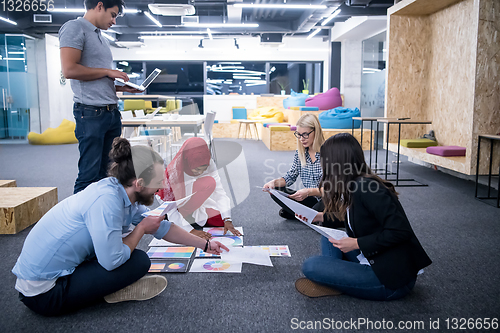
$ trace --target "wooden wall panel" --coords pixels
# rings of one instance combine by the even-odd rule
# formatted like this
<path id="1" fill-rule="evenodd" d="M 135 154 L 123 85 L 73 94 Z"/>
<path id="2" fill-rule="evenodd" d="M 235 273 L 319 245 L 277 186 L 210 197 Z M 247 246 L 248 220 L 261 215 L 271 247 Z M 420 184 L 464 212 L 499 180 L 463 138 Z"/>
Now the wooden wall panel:
<path id="1" fill-rule="evenodd" d="M 471 139 L 472 133 L 472 128 L 474 93 L 477 29 L 471 28 L 477 26 L 478 13 L 474 9 L 474 0 L 466 0 L 428 16 L 431 33 L 429 44 L 432 51 L 430 55 L 427 82 L 427 102 L 424 106 L 427 111 L 427 116 L 433 123 L 431 127 L 435 132 L 439 145 L 454 145 L 466 147 L 467 154 L 471 155 L 472 143 Z"/>
<path id="2" fill-rule="evenodd" d="M 496 134 L 500 132 L 500 1 L 496 0 L 481 0 L 479 8 L 479 19 L 477 45 L 477 57 L 475 83 L 474 113 L 471 144 L 472 146 L 472 172 L 475 173 L 475 168 L 477 156 L 477 138 L 479 134 Z M 480 173 L 484 174 L 488 172 L 489 146 L 483 140 L 481 152 L 481 162 Z M 493 158 L 494 174 L 498 171 L 498 167 L 500 163 L 500 155 L 499 144 L 497 141 L 495 149 L 496 153 Z"/>
<path id="3" fill-rule="evenodd" d="M 390 15 L 388 22 L 388 51 L 385 113 L 385 117 L 410 117 L 415 120 L 428 120 L 427 110 L 425 108 L 427 95 L 427 78 L 429 70 L 429 61 L 432 50 L 428 42 L 431 32 L 428 16 L 408 16 Z M 407 125 L 400 138 L 415 138 L 424 134 L 427 128 L 420 125 Z M 397 142 L 397 132 L 392 132 L 389 142 Z"/>

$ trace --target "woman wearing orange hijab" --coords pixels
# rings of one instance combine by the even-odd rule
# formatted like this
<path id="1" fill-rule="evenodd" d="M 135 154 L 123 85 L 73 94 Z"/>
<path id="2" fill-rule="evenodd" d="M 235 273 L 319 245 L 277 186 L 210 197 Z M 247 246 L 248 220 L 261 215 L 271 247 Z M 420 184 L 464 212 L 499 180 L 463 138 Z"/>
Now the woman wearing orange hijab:
<path id="1" fill-rule="evenodd" d="M 176 201 L 191 195 L 190 199 L 178 207 L 178 213 L 170 214 L 168 220 L 179 225 L 183 225 L 196 223 L 200 227 L 224 227 L 224 233 L 230 231 L 235 235 L 241 235 L 232 225 L 230 201 L 223 188 L 216 167 L 206 143 L 203 139 L 194 137 L 186 140 L 179 151 L 166 168 L 166 188 L 158 190 L 160 198 L 165 201 Z M 204 238 L 210 238 L 210 234 L 189 227 L 191 233 Z"/>

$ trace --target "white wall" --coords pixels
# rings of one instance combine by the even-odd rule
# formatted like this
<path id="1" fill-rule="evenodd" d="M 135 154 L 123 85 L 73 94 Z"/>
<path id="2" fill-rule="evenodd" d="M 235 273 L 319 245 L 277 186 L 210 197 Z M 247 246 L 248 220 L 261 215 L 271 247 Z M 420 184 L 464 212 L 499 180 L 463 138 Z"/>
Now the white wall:
<path id="1" fill-rule="evenodd" d="M 328 77 L 330 72 L 329 53 L 329 42 L 323 42 L 321 38 L 313 38 L 308 41 L 304 38 L 290 37 L 283 37 L 283 45 L 277 46 L 261 46 L 259 37 L 246 37 L 236 38 L 240 48 L 236 49 L 233 38 L 227 39 L 203 39 L 203 48 L 198 48 L 201 37 L 193 39 L 145 40 L 145 46 L 138 48 L 112 48 L 114 60 L 142 61 L 157 60 L 208 61 L 323 61 L 323 85 L 325 92 L 328 87 Z"/>
<path id="2" fill-rule="evenodd" d="M 73 93 L 71 89 L 69 80 L 67 80 L 65 85 L 60 85 L 61 67 L 59 47 L 59 42 L 57 37 L 46 34 L 44 39 L 39 41 L 37 47 L 37 59 L 40 112 L 41 130 L 43 131 L 50 127 L 58 127 L 64 118 L 74 122 L 73 111 Z"/>
<path id="3" fill-rule="evenodd" d="M 331 32 L 331 37 L 332 41 L 341 41 L 341 84 L 340 91 L 344 96 L 344 105 L 349 108 L 360 107 L 361 99 L 361 86 L 362 70 L 363 66 L 362 61 L 362 41 L 375 35 L 387 29 L 387 16 L 360 16 L 358 17 L 353 17 L 344 22 L 336 23 Z"/>
<path id="4" fill-rule="evenodd" d="M 344 106 L 348 108 L 353 108 L 357 107 L 360 108 L 361 92 L 362 61 L 362 40 L 346 40 L 341 42 L 341 86 L 340 91 L 344 96 Z"/>

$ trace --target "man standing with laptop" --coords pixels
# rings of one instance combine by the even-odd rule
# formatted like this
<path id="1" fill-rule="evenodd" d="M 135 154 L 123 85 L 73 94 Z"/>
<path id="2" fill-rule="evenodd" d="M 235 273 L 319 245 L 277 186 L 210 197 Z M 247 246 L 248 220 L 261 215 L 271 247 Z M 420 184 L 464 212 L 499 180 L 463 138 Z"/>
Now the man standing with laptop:
<path id="1" fill-rule="evenodd" d="M 115 91 L 123 91 L 138 93 L 143 91 L 125 86 L 115 86 L 114 80 L 118 78 L 125 82 L 129 80 L 127 74 L 112 68 L 113 59 L 108 40 L 101 34 L 101 30 L 106 30 L 116 23 L 116 17 L 122 13 L 124 5 L 123 0 L 85 0 L 86 14 L 82 17 L 66 22 L 59 31 L 60 51 L 63 76 L 71 80 L 71 85 L 74 95 L 74 105 L 73 112 L 76 124 L 75 134 L 79 144 L 80 157 L 78 163 L 79 172 L 74 187 L 74 194 L 84 189 L 90 184 L 106 177 L 109 160 L 108 156 L 114 138 L 121 135 L 121 124 L 120 113 L 117 106 L 118 98 Z"/>

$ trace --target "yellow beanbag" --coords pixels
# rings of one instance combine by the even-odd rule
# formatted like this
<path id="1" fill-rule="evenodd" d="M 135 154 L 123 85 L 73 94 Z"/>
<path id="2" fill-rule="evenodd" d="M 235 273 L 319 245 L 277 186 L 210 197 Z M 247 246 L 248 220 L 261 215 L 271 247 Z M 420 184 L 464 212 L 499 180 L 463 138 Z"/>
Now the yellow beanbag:
<path id="1" fill-rule="evenodd" d="M 37 145 L 46 145 L 69 144 L 78 143 L 74 132 L 76 125 L 74 122 L 64 119 L 61 123 L 57 128 L 49 128 L 40 134 L 33 132 L 28 133 L 28 140 L 30 144 Z"/>
<path id="2" fill-rule="evenodd" d="M 280 123 L 284 121 L 284 116 L 283 112 L 279 111 L 276 109 L 272 107 L 261 107 L 255 109 L 249 114 L 247 118 L 250 120 L 254 120 L 262 123 L 264 122 L 268 123 L 271 122 L 275 122 Z"/>

